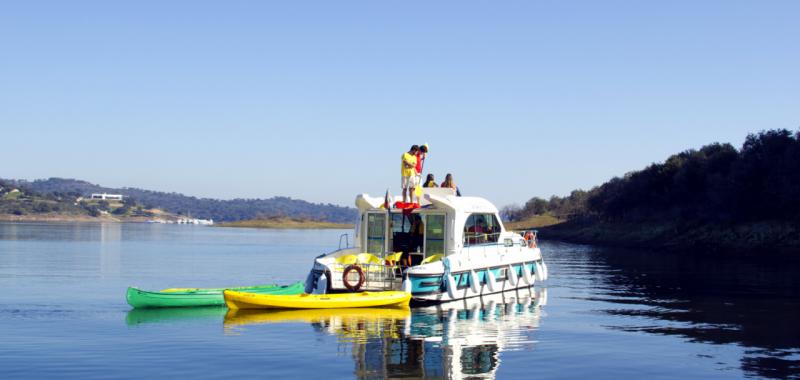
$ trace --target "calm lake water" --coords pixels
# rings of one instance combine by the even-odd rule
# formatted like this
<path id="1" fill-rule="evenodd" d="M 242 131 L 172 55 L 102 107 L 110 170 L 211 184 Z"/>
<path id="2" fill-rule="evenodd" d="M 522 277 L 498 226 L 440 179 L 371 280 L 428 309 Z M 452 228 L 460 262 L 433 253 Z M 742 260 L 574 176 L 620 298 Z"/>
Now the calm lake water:
<path id="1" fill-rule="evenodd" d="M 0 224 L 0 374 L 0 378 L 252 378 L 590 378 L 681 378 L 800 377 L 800 281 L 796 264 L 761 262 L 754 258 L 720 261 L 710 258 L 605 249 L 544 241 L 542 247 L 551 272 L 548 285 L 493 297 L 405 311 L 357 310 L 342 312 L 265 312 L 228 314 L 224 308 L 169 310 L 131 310 L 123 297 L 128 284 L 151 290 L 172 287 L 209 287 L 291 282 L 304 279 L 314 257 L 337 247 L 340 231 L 289 231 L 136 224 Z"/>

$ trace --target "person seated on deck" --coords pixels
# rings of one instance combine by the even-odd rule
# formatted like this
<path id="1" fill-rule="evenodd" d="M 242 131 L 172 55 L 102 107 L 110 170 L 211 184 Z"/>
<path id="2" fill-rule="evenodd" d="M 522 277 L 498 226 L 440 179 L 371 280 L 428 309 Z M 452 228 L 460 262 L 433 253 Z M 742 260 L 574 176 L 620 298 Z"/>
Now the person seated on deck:
<path id="1" fill-rule="evenodd" d="M 425 183 L 423 185 L 424 188 L 434 188 L 438 187 L 437 183 L 435 182 L 434 175 L 431 173 L 430 172 L 427 176 Z"/>
<path id="2" fill-rule="evenodd" d="M 440 187 L 453 189 L 456 193 L 457 196 L 461 196 L 461 193 L 453 179 L 452 173 L 448 173 L 445 178 Z"/>

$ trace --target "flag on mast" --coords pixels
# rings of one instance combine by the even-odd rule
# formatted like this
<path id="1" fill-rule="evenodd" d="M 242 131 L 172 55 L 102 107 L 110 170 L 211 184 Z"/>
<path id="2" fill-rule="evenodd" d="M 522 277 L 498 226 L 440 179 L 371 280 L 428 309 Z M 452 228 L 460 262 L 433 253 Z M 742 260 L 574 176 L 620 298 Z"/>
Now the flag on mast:
<path id="1" fill-rule="evenodd" d="M 390 202 L 391 197 L 389 193 L 389 190 L 387 189 L 385 194 L 384 205 L 383 205 L 387 210 L 387 211 L 391 209 L 391 205 Z"/>

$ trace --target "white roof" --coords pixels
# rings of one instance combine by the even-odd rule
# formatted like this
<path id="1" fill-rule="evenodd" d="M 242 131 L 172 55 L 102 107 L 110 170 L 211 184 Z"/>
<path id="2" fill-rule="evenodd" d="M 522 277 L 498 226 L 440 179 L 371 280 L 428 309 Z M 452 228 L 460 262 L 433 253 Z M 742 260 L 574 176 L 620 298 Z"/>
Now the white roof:
<path id="1" fill-rule="evenodd" d="M 460 197 L 453 195 L 443 196 L 429 195 L 425 197 L 437 207 L 449 209 L 456 212 L 471 213 L 497 213 L 498 210 L 492 203 L 485 199 L 480 197 Z"/>
<path id="2" fill-rule="evenodd" d="M 472 213 L 497 213 L 498 209 L 489 201 L 480 197 L 459 197 L 452 194 L 452 191 L 440 191 L 448 189 L 434 189 L 437 191 L 428 191 L 433 189 L 424 189 L 423 194 L 422 206 L 433 204 L 435 208 L 446 209 L 457 212 Z M 356 197 L 356 207 L 362 212 L 368 210 L 383 209 L 384 197 L 373 197 L 368 194 L 361 194 Z M 402 201 L 402 196 L 391 196 L 390 202 L 393 204 L 398 201 Z"/>

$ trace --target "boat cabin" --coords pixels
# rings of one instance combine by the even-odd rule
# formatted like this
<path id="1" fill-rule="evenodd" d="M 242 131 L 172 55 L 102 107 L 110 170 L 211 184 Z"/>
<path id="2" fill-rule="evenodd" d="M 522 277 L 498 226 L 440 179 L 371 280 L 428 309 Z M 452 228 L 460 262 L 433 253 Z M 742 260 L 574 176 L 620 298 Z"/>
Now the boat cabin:
<path id="1" fill-rule="evenodd" d="M 411 209 L 386 208 L 386 197 L 371 197 L 365 193 L 355 198 L 359 213 L 355 231 L 355 245 L 363 252 L 371 254 L 383 259 L 404 252 L 410 253 L 412 266 L 435 260 L 455 253 L 474 245 L 489 244 L 497 244 L 499 237 L 503 231 L 497 208 L 485 199 L 476 197 L 456 197 L 454 190 L 443 188 L 424 188 L 422 200 L 419 208 Z M 388 203 L 392 205 L 401 200 L 392 196 Z"/>

